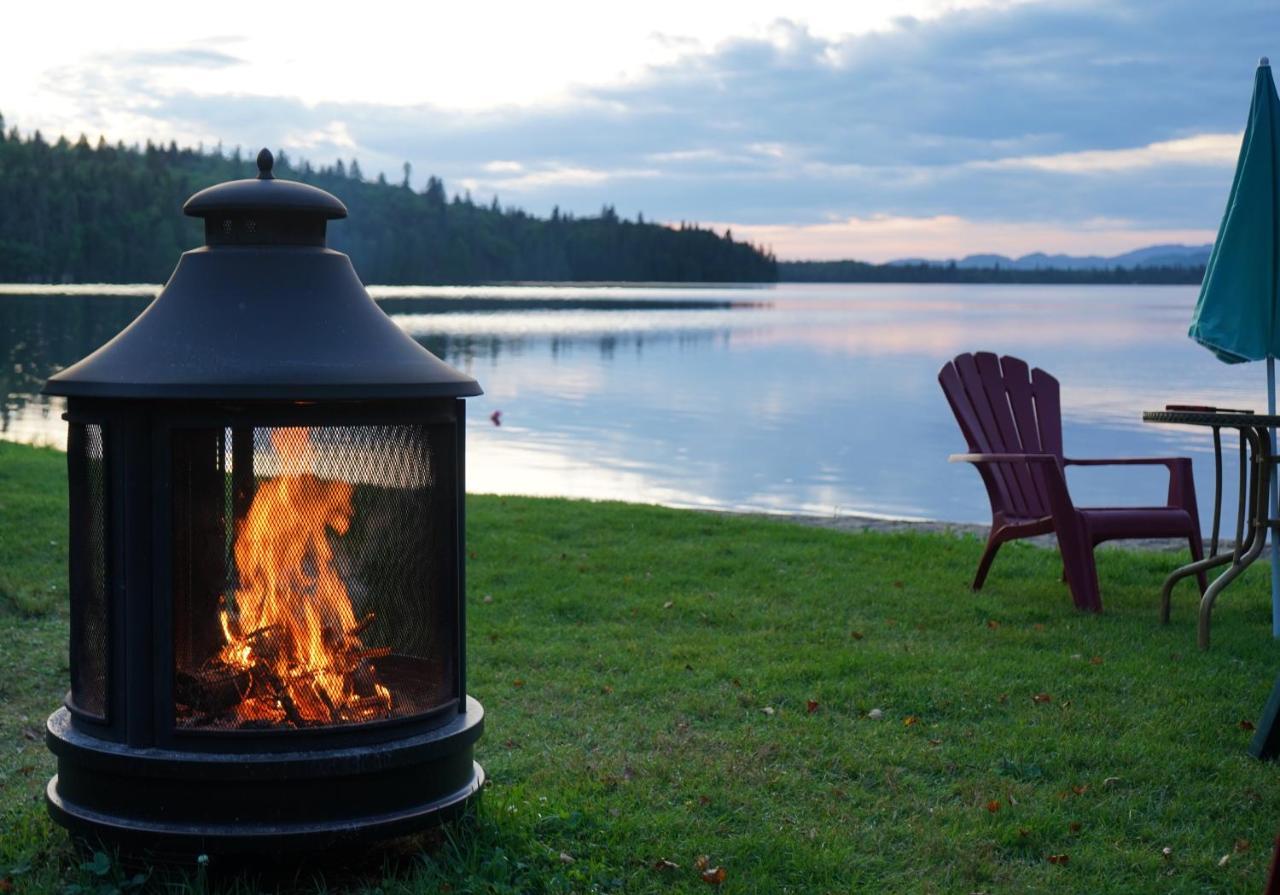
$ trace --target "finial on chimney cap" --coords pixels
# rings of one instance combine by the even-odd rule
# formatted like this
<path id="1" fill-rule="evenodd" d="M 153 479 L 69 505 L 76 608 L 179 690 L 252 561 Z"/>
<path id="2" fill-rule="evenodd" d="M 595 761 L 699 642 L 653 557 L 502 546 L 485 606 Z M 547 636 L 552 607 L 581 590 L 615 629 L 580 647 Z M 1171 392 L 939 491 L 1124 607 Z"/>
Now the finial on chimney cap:
<path id="1" fill-rule="evenodd" d="M 263 148 L 257 156 L 257 166 L 259 170 L 258 179 L 275 179 L 272 170 L 274 159 L 272 154 L 267 148 Z"/>

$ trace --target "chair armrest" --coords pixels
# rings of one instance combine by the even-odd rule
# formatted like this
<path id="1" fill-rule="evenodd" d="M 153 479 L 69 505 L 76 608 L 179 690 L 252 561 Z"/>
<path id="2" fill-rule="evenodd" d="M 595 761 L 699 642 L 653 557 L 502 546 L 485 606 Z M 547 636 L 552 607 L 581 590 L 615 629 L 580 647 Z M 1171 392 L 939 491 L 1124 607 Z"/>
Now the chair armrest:
<path id="1" fill-rule="evenodd" d="M 1064 458 L 1064 465 L 1071 466 L 1116 466 L 1139 465 L 1162 465 L 1170 468 L 1186 464 L 1190 464 L 1191 460 L 1187 457 L 1173 457 L 1149 458 L 1112 458 L 1104 459 L 1098 458 L 1080 459 Z"/>
<path id="2" fill-rule="evenodd" d="M 966 462 L 975 464 L 998 463 L 1011 463 L 1022 462 L 1057 465 L 1059 459 L 1055 454 L 1039 453 L 963 453 L 949 455 L 948 462 Z"/>
<path id="3" fill-rule="evenodd" d="M 1063 466 L 1101 467 L 1106 466 L 1136 466 L 1141 465 L 1166 467 L 1169 475 L 1169 483 L 1166 503 L 1167 507 L 1178 507 L 1187 511 L 1193 518 L 1197 518 L 1197 508 L 1191 458 L 1186 457 L 1166 457 L 1160 458 L 1071 459 L 1064 457 Z"/>
<path id="4" fill-rule="evenodd" d="M 1042 490 L 1043 496 L 1047 498 L 1050 515 L 1054 518 L 1055 530 L 1064 530 L 1075 523 L 1073 505 L 1067 489 L 1065 473 L 1058 455 L 1050 453 L 964 453 L 949 455 L 949 462 L 965 462 L 973 464 L 986 479 L 990 474 L 984 467 L 1000 464 L 1025 464 L 1030 467 L 1032 478 Z M 1008 505 L 1007 495 L 1004 502 Z"/>

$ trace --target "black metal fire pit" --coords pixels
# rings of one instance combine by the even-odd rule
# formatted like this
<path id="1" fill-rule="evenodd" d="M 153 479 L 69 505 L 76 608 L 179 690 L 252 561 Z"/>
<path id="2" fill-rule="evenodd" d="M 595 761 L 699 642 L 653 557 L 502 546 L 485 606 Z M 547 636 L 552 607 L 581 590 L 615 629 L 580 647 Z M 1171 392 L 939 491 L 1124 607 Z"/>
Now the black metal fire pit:
<path id="1" fill-rule="evenodd" d="M 47 740 L 59 763 L 46 795 L 53 818 L 79 835 L 172 853 L 319 849 L 339 839 L 384 837 L 409 832 L 452 815 L 478 791 L 484 775 L 471 756 L 482 727 L 482 708 L 465 693 L 464 610 L 464 397 L 481 394 L 476 381 L 449 367 L 405 335 L 370 299 L 346 256 L 325 247 L 326 221 L 346 216 L 344 204 L 323 190 L 271 177 L 272 155 L 263 149 L 258 179 L 223 183 L 192 196 L 183 211 L 205 220 L 206 246 L 185 253 L 158 299 L 114 341 L 49 380 L 44 392 L 67 397 L 70 510 L 71 687 L 65 705 L 48 719 Z"/>

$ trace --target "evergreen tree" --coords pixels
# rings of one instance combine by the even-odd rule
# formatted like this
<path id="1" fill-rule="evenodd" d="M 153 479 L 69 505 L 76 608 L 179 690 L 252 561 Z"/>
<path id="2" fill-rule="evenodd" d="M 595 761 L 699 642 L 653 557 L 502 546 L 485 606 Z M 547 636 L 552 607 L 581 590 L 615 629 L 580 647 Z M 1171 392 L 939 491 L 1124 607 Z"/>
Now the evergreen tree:
<path id="1" fill-rule="evenodd" d="M 731 242 L 706 229 L 682 223 L 680 229 L 619 219 L 612 205 L 604 205 L 598 217 L 577 218 L 555 207 L 548 221 L 515 209 L 503 210 L 497 196 L 489 206 L 476 206 L 469 191 L 448 200 L 443 180 L 431 175 L 422 194 L 407 188 L 411 171 L 406 163 L 404 183 L 365 182 L 357 161 L 316 169 L 308 161 L 296 166 L 280 151 L 275 166 L 277 175 L 298 179 L 334 193 L 349 207 L 350 218 L 329 225 L 329 244 L 350 254 L 365 281 L 391 284 L 468 283 L 516 280 L 768 281 L 776 279 L 777 263 L 772 255 L 746 243 Z M 63 138 L 51 146 L 38 131 L 27 139 L 0 120 L 0 282 L 164 282 L 180 253 L 204 241 L 200 222 L 180 215 L 181 204 L 193 193 L 216 182 L 255 176 L 257 165 L 236 146 L 230 155 L 150 142 L 141 148 L 79 138 L 73 145 Z"/>

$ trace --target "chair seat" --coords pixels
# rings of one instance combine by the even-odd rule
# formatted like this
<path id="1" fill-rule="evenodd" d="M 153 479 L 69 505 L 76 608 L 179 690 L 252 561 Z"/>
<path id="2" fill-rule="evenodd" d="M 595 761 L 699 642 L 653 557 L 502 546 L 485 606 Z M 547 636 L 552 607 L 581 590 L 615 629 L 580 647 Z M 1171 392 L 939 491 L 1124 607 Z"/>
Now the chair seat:
<path id="1" fill-rule="evenodd" d="M 1095 508 L 1077 507 L 1078 511 L 1085 519 L 1095 542 L 1105 539 L 1134 538 L 1186 538 L 1193 529 L 1192 520 L 1187 511 L 1179 507 L 1147 507 Z"/>

